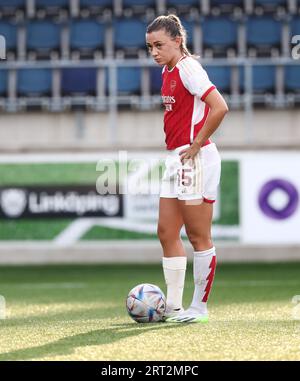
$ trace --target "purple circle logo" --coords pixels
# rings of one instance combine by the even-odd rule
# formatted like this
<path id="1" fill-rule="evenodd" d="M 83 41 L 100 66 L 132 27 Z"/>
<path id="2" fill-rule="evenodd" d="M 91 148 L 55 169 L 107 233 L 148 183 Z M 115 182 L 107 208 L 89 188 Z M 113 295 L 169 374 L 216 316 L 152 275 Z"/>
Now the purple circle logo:
<path id="1" fill-rule="evenodd" d="M 263 212 L 269 217 L 274 219 L 281 220 L 288 218 L 296 211 L 298 205 L 299 199 L 299 195 L 297 190 L 294 185 L 290 182 L 285 180 L 279 179 L 273 179 L 275 180 L 268 181 L 262 188 L 259 194 L 258 201 L 260 207 Z M 279 209 L 275 209 L 270 203 L 270 197 L 272 193 L 277 190 L 282 190 L 287 196 L 288 200 L 286 204 L 283 208 Z"/>

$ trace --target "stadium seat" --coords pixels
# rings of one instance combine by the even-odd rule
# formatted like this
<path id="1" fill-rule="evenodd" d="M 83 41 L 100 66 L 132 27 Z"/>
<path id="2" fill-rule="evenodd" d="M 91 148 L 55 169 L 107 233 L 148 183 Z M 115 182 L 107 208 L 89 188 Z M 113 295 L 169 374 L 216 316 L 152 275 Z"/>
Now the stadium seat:
<path id="1" fill-rule="evenodd" d="M 187 1 L 181 0 L 167 0 L 166 5 L 168 9 L 176 9 L 177 13 L 181 14 L 184 13 L 190 13 L 191 9 L 199 11 L 200 9 L 200 1 L 198 0 L 185 0 Z"/>
<path id="2" fill-rule="evenodd" d="M 217 87 L 219 91 L 226 93 L 230 93 L 231 85 L 231 69 L 230 67 L 222 66 L 211 66 L 207 65 L 209 66 L 204 66 L 204 68 L 207 72 L 209 78 L 213 84 Z"/>
<path id="3" fill-rule="evenodd" d="M 119 67 L 117 70 L 117 89 L 118 95 L 133 95 L 141 93 L 141 69 L 138 67 Z M 110 81 L 109 74 L 109 70 L 106 69 L 105 79 L 106 81 L 106 93 L 109 94 L 109 87 Z"/>
<path id="4" fill-rule="evenodd" d="M 18 95 L 25 96 L 50 96 L 52 89 L 52 73 L 50 69 L 20 69 L 17 73 L 17 91 Z"/>
<path id="5" fill-rule="evenodd" d="M 248 49 L 253 48 L 258 56 L 272 56 L 272 48 L 277 50 L 278 52 L 281 51 L 281 44 L 282 24 L 276 20 L 271 17 L 250 17 L 246 23 L 247 35 L 247 41 Z"/>
<path id="6" fill-rule="evenodd" d="M 111 0 L 80 0 L 80 6 L 83 7 L 109 7 L 114 2 Z"/>
<path id="7" fill-rule="evenodd" d="M 223 13 L 232 13 L 233 11 L 238 9 L 239 10 L 243 9 L 244 5 L 244 0 L 210 0 L 210 8 L 211 10 L 214 9 L 218 10 L 218 12 Z"/>
<path id="8" fill-rule="evenodd" d="M 96 95 L 97 85 L 97 68 L 69 68 L 67 69 L 63 69 L 62 72 L 61 87 L 63 95 Z"/>
<path id="9" fill-rule="evenodd" d="M 135 19 L 119 19 L 114 21 L 114 46 L 116 50 L 122 50 L 125 55 L 134 57 L 138 56 L 138 50 L 142 49 L 146 52 L 145 33 L 147 26 L 145 22 Z"/>
<path id="10" fill-rule="evenodd" d="M 295 35 L 300 35 L 300 17 L 296 17 L 292 19 L 290 26 L 290 32 L 291 30 L 290 37 L 291 37 Z"/>
<path id="11" fill-rule="evenodd" d="M 38 58 L 48 58 L 51 52 L 55 51 L 58 53 L 60 52 L 61 34 L 61 26 L 53 22 L 43 20 L 45 21 L 34 21 L 30 22 L 27 26 L 27 51 L 33 51 L 37 54 Z"/>
<path id="12" fill-rule="evenodd" d="M 254 7 L 256 11 L 259 10 L 263 11 L 265 13 L 275 13 L 278 11 L 279 7 L 283 9 L 287 9 L 288 5 L 288 0 L 254 0 Z"/>
<path id="13" fill-rule="evenodd" d="M 141 90 L 141 70 L 140 68 L 126 67 L 121 67 L 123 68 L 118 68 L 117 77 L 118 75 L 118 94 L 140 94 Z"/>
<path id="14" fill-rule="evenodd" d="M 106 10 L 112 11 L 114 3 L 114 1 L 110 0 L 80 0 L 80 10 L 83 11 L 87 12 L 91 15 L 93 15 L 97 16 L 101 14 Z"/>
<path id="15" fill-rule="evenodd" d="M 17 11 L 24 11 L 25 9 L 26 4 L 26 0 L 0 0 L 0 14 L 4 15 L 5 16 L 11 16 L 15 15 Z"/>
<path id="16" fill-rule="evenodd" d="M 288 92 L 293 92 L 300 93 L 300 65 L 287 65 L 289 66 L 285 66 L 284 70 L 285 76 L 285 91 Z"/>
<path id="17" fill-rule="evenodd" d="M 93 57 L 96 50 L 103 51 L 105 40 L 105 25 L 95 21 L 91 20 L 82 20 L 78 21 L 73 21 L 70 26 L 70 47 L 72 51 L 77 50 L 80 52 L 81 57 L 89 58 Z"/>
<path id="18" fill-rule="evenodd" d="M 61 13 L 61 11 L 68 11 L 69 9 L 69 0 L 35 0 L 35 7 L 38 12 L 40 11 L 44 11 L 47 15 L 51 16 L 53 15 L 57 15 Z"/>
<path id="19" fill-rule="evenodd" d="M 233 48 L 237 52 L 237 46 L 238 24 L 226 17 L 215 17 L 211 18 L 205 18 L 201 24 L 202 28 L 203 42 L 203 49 L 212 49 L 214 56 L 225 57 L 229 48 Z"/>
<path id="20" fill-rule="evenodd" d="M 159 94 L 161 93 L 162 79 L 162 68 L 160 67 L 151 67 L 150 70 L 150 79 L 151 93 L 154 94 Z"/>
<path id="21" fill-rule="evenodd" d="M 147 9 L 151 9 L 155 10 L 156 6 L 156 0 L 123 0 L 122 2 L 123 10 L 128 9 L 132 10 L 134 14 L 135 13 L 144 13 Z"/>
<path id="22" fill-rule="evenodd" d="M 184 19 L 181 19 L 182 24 L 187 34 L 187 47 L 193 51 L 194 45 L 194 32 L 195 24 L 193 21 L 189 21 Z"/>
<path id="23" fill-rule="evenodd" d="M 299 55 L 300 54 L 300 50 L 299 46 L 300 42 L 300 39 L 297 37 L 292 41 L 292 39 L 294 36 L 299 36 L 300 34 L 300 17 L 294 17 L 290 23 L 290 34 L 289 38 L 290 44 L 290 49 L 293 55 L 295 52 Z"/>
<path id="24" fill-rule="evenodd" d="M 252 73 L 252 89 L 254 94 L 275 93 L 276 81 L 276 67 L 268 65 L 266 66 L 258 65 L 260 66 L 253 66 Z M 245 71 L 244 67 L 240 69 L 239 74 L 239 78 L 240 90 L 244 93 L 246 88 L 245 79 Z"/>
<path id="25" fill-rule="evenodd" d="M 7 70 L 3 69 L 1 70 L 0 71 L 0 96 L 6 96 L 7 92 L 8 78 L 8 74 Z"/>
<path id="26" fill-rule="evenodd" d="M 17 44 L 17 27 L 11 23 L 7 22 L 1 20 L 0 25 L 0 35 L 4 36 L 6 44 L 6 51 L 8 52 L 13 51 L 11 52 L 16 52 Z"/>

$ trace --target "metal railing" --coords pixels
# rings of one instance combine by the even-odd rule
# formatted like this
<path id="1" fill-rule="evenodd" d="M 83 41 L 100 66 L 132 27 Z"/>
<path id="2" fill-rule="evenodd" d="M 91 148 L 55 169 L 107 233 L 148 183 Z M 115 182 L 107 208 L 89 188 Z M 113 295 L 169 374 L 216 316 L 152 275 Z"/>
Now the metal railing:
<path id="1" fill-rule="evenodd" d="M 109 112 L 110 135 L 112 144 L 116 133 L 119 106 L 126 105 L 139 110 L 150 110 L 160 107 L 162 98 L 158 95 L 151 95 L 149 85 L 142 89 L 141 95 L 118 95 L 118 87 L 117 68 L 122 67 L 132 67 L 149 68 L 157 66 L 152 59 L 146 58 L 143 59 L 107 59 L 74 61 L 76 60 L 36 61 L 8 61 L 0 63 L 0 70 L 8 70 L 10 74 L 8 98 L 0 98 L 0 109 L 5 112 L 17 112 L 24 109 L 37 106 L 44 110 L 55 112 L 61 112 L 70 108 L 80 107 L 95 111 L 104 111 Z M 285 94 L 284 89 L 283 70 L 284 66 L 293 65 L 300 65 L 300 61 L 288 57 L 264 58 L 240 58 L 216 59 L 201 59 L 202 66 L 228 66 L 236 70 L 237 76 L 239 68 L 244 67 L 245 71 L 243 95 L 239 93 L 238 86 L 229 93 L 224 95 L 227 101 L 232 109 L 243 109 L 245 113 L 245 127 L 249 142 L 251 140 L 251 129 L 253 117 L 253 107 L 257 102 L 275 108 L 281 108 L 292 107 L 300 101 L 300 93 L 294 94 Z M 101 76 L 95 96 L 62 96 L 60 88 L 60 72 L 63 68 L 96 68 Z M 48 97 L 18 97 L 16 90 L 16 73 L 18 69 L 30 69 L 44 68 L 53 70 L 52 82 L 52 95 Z M 257 66 L 261 65 L 276 66 L 279 74 L 276 78 L 275 94 L 253 94 L 252 71 L 254 65 Z M 105 87 L 104 69 L 108 70 L 109 79 L 107 93 Z"/>

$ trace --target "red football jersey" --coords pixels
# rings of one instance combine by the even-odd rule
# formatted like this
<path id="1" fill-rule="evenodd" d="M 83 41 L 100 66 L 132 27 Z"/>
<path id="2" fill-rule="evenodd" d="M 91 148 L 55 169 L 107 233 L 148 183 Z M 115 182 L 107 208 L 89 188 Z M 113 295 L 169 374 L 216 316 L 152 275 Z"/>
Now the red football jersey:
<path id="1" fill-rule="evenodd" d="M 194 139 L 206 121 L 209 111 L 209 107 L 204 101 L 205 97 L 216 87 L 210 81 L 206 72 L 198 61 L 192 57 L 188 56 L 184 56 L 179 61 L 170 71 L 165 65 L 162 72 L 162 84 L 161 93 L 163 102 L 165 107 L 164 120 L 164 128 L 166 139 L 167 150 L 172 150 L 180 146 L 192 143 Z M 209 144 L 208 140 L 205 144 Z"/>

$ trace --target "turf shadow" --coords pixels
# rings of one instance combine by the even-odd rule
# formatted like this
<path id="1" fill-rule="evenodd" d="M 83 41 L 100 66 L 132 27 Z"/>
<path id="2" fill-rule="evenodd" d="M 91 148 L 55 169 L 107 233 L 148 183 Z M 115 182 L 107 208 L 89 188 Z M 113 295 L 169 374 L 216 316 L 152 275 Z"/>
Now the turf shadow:
<path id="1" fill-rule="evenodd" d="M 85 333 L 67 337 L 56 341 L 39 346 L 31 347 L 5 353 L 0 354 L 0 361 L 23 360 L 41 359 L 45 357 L 71 354 L 76 348 L 90 346 L 96 346 L 113 343 L 129 337 L 136 336 L 146 332 L 153 332 L 162 329 L 178 329 L 182 326 L 164 323 L 142 324 L 137 324 L 133 322 L 132 323 L 118 324 L 112 327 L 99 330 L 95 330 Z"/>

